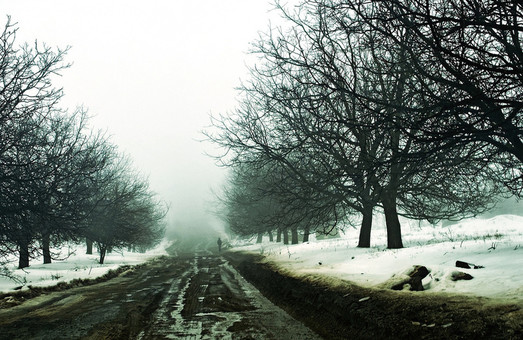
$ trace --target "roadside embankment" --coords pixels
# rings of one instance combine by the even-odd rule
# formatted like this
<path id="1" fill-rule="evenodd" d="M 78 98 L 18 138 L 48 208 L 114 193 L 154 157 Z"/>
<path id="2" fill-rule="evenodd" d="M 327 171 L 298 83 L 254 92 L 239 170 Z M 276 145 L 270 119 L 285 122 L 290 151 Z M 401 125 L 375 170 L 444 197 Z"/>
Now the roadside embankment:
<path id="1" fill-rule="evenodd" d="M 346 281 L 321 275 L 297 275 L 280 268 L 276 263 L 265 261 L 263 256 L 245 252 L 227 251 L 223 255 L 242 275 L 262 292 L 266 297 L 326 339 L 336 339 L 419 338 L 444 339 L 519 339 L 523 338 L 523 311 L 518 305 L 498 304 L 488 299 L 439 293 L 394 291 L 384 289 L 364 288 Z"/>

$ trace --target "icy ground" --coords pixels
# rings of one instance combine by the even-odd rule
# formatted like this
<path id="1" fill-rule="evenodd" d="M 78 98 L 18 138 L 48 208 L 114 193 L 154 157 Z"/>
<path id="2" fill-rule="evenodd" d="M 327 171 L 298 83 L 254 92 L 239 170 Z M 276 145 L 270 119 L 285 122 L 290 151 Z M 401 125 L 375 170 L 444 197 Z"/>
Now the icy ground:
<path id="1" fill-rule="evenodd" d="M 523 217 L 512 215 L 502 215 L 487 219 L 468 219 L 446 227 L 429 225 L 402 219 L 403 240 L 405 248 L 394 250 L 386 249 L 386 235 L 383 219 L 377 216 L 372 231 L 371 248 L 365 249 L 357 248 L 358 229 L 347 229 L 338 239 L 316 240 L 313 235 L 308 243 L 295 245 L 287 245 L 271 243 L 265 238 L 262 244 L 243 245 L 233 242 L 236 246 L 234 250 L 247 251 L 263 255 L 267 261 L 275 262 L 283 268 L 297 274 L 317 274 L 324 275 L 326 279 L 333 277 L 351 281 L 366 287 L 386 287 L 387 283 L 409 272 L 414 265 L 425 265 L 431 274 L 423 280 L 424 288 L 429 292 L 443 292 L 473 295 L 523 303 Z M 466 272 L 474 277 L 469 281 L 452 281 L 450 277 L 454 271 Z M 454 263 L 458 260 L 485 267 L 480 269 L 470 269 L 456 268 Z"/>
<path id="2" fill-rule="evenodd" d="M 17 269 L 17 259 L 13 257 L 7 266 L 15 280 L 0 275 L 0 292 L 9 292 L 21 287 L 26 290 L 28 286 L 42 287 L 55 285 L 60 282 L 68 282 L 74 279 L 80 278 L 85 279 L 93 279 L 103 275 L 112 269 L 116 269 L 122 265 L 135 265 L 146 261 L 154 257 L 166 254 L 165 248 L 168 246 L 167 242 L 162 242 L 159 246 L 145 253 L 136 253 L 124 251 L 120 252 L 113 252 L 106 255 L 105 263 L 101 265 L 98 263 L 99 259 L 98 253 L 93 249 L 93 255 L 85 255 L 85 245 L 75 246 L 71 246 L 61 249 L 60 256 L 65 260 L 56 260 L 49 264 L 42 264 L 42 259 L 35 259 L 30 261 L 30 267 L 23 269 Z"/>

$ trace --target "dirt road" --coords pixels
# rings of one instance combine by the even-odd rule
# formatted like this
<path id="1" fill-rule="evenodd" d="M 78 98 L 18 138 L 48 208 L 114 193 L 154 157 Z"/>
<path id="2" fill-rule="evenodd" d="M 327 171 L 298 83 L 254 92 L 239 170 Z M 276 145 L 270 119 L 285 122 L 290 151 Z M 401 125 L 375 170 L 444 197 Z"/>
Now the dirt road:
<path id="1" fill-rule="evenodd" d="M 178 256 L 158 258 L 144 265 L 134 267 L 105 282 L 47 293 L 30 299 L 14 307 L 0 309 L 0 339 L 7 339 L 296 339 L 403 339 L 407 338 L 436 339 L 521 339 L 523 335 L 523 310 L 519 304 L 500 304 L 484 299 L 442 294 L 422 294 L 363 288 L 342 280 L 325 282 L 323 277 L 308 276 L 296 277 L 282 271 L 270 263 L 265 263 L 257 255 L 231 252 L 218 255 L 203 251 Z M 0 298 L 0 307 L 5 305 L 4 300 L 12 301 L 12 297 Z M 263 296 L 277 303 L 277 307 Z M 256 284 L 256 288 L 244 279 Z"/>
<path id="2" fill-rule="evenodd" d="M 201 253 L 159 258 L 143 266 L 138 266 L 106 282 L 41 295 L 14 307 L 0 309 L 0 337 L 7 339 L 219 339 L 320 339 L 317 335 L 270 302 L 240 276 L 227 260 L 217 254 Z"/>

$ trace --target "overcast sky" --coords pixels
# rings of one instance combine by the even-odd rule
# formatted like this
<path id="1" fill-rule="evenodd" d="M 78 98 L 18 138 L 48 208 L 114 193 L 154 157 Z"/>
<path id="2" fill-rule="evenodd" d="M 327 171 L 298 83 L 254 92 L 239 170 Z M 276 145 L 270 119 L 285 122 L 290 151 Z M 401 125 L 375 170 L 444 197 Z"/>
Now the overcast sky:
<path id="1" fill-rule="evenodd" d="M 271 4 L 265 0 L 132 1 L 10 0 L 0 0 L 3 25 L 8 14 L 19 26 L 18 43 L 38 41 L 49 45 L 62 47 L 71 46 L 66 61 L 74 64 L 64 72 L 61 80 L 65 93 L 63 105 L 72 109 L 80 105 L 85 106 L 93 117 L 92 124 L 96 129 L 106 130 L 122 151 L 129 154 L 137 168 L 149 177 L 152 189 L 171 205 L 170 222 L 178 226 L 205 223 L 211 188 L 218 188 L 224 174 L 204 152 L 210 145 L 196 141 L 202 138 L 201 131 L 209 122 L 209 113 L 222 113 L 234 109 L 236 93 L 234 89 L 246 75 L 246 62 L 249 43 L 268 27 Z"/>

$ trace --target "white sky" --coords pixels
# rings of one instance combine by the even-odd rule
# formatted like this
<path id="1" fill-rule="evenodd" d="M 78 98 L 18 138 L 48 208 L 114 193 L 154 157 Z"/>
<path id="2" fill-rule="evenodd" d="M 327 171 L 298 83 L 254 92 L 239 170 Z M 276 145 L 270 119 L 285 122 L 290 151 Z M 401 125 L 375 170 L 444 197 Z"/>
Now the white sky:
<path id="1" fill-rule="evenodd" d="M 133 159 L 136 168 L 149 176 L 152 189 L 171 204 L 171 220 L 176 219 L 178 224 L 190 224 L 194 216 L 201 220 L 207 214 L 206 202 L 210 200 L 210 187 L 217 188 L 225 171 L 216 167 L 213 160 L 202 154 L 212 146 L 195 141 L 202 138 L 200 132 L 209 122 L 209 113 L 222 113 L 234 109 L 236 93 L 234 89 L 246 75 L 247 50 L 260 31 L 267 31 L 271 6 L 268 0 L 130 1 L 10 0 L 0 0 L 2 26 L 9 14 L 19 27 L 18 43 L 40 41 L 52 46 L 72 46 L 66 61 L 73 63 L 72 67 L 64 72 L 62 79 L 65 92 L 64 106 L 72 109 L 82 104 L 94 116 L 92 123 L 96 129 L 107 130 L 116 144 Z"/>

